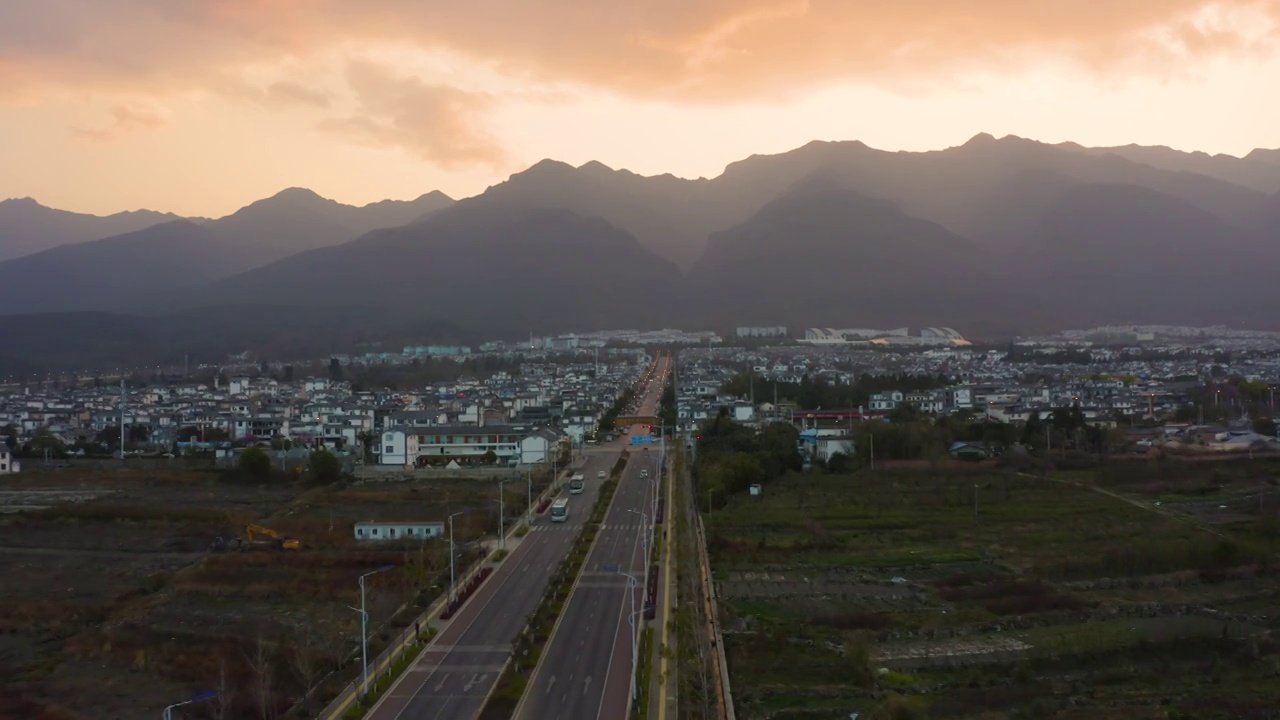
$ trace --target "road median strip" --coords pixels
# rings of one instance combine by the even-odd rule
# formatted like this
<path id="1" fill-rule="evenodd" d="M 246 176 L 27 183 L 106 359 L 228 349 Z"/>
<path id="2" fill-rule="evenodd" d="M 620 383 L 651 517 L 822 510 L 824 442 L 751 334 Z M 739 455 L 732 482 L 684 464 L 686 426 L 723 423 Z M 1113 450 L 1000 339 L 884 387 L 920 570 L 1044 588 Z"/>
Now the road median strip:
<path id="1" fill-rule="evenodd" d="M 611 471 L 609 479 L 602 485 L 590 518 L 582 527 L 565 559 L 558 566 L 538 607 L 531 616 L 530 622 L 514 641 L 512 654 L 479 715 L 479 720 L 505 720 L 516 716 L 524 700 L 526 690 L 536 673 L 541 656 L 558 629 L 565 608 L 569 603 L 577 586 L 581 571 L 590 556 L 628 460 L 629 453 L 624 450 Z"/>

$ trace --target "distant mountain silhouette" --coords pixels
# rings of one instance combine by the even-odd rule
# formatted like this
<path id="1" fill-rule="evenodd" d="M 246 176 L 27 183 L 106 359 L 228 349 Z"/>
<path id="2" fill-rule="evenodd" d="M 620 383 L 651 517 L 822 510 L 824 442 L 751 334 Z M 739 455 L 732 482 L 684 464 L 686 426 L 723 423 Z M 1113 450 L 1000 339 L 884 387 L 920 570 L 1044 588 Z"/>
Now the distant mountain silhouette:
<path id="1" fill-rule="evenodd" d="M 0 263 L 0 313 L 117 309 L 166 319 L 175 310 L 243 304 L 329 310 L 360 305 L 377 328 L 381 314 L 467 330 L 480 338 L 624 327 L 723 328 L 747 324 L 913 326 L 949 325 L 976 337 L 998 337 L 1059 327 L 1121 322 L 1220 323 L 1280 330 L 1280 292 L 1269 274 L 1280 260 L 1280 192 L 1265 190 L 1280 152 L 1261 150 L 1236 159 L 1153 148 L 1088 148 L 982 134 L 957 147 L 931 152 L 884 152 L 858 142 L 813 142 L 789 152 L 744 158 L 713 179 L 646 177 L 593 162 L 576 167 L 547 159 L 460 203 L 434 192 L 412 201 L 349 207 L 295 187 L 210 222 L 173 222 Z"/>
<path id="2" fill-rule="evenodd" d="M 179 218 L 175 215 L 144 210 L 101 216 L 77 213 L 45 207 L 31 198 L 0 200 L 0 261 L 20 257 L 70 243 L 78 243 L 131 232 Z"/>
<path id="3" fill-rule="evenodd" d="M 1100 153 L 1077 147 L 1055 146 L 1012 136 L 1000 139 L 982 133 L 961 146 L 933 152 L 890 152 L 873 149 L 860 142 L 814 142 L 782 154 L 753 156 L 730 164 L 718 178 L 687 180 L 668 175 L 645 177 L 592 162 L 578 168 L 547 159 L 484 192 L 476 201 L 529 208 L 567 208 L 579 214 L 598 216 L 636 236 L 647 248 L 687 269 L 702 254 L 708 235 L 741 224 L 797 182 L 818 172 L 867 197 L 890 200 L 908 214 L 937 223 L 990 249 L 1002 251 L 1010 229 L 1034 223 L 1035 211 L 1028 212 L 1009 196 L 1027 194 L 1034 205 L 1047 199 L 1034 197 L 1046 184 L 1117 183 L 1137 185 L 1166 193 L 1241 225 L 1254 224 L 1268 194 L 1218 178 L 1143 164 L 1112 153 Z M 1003 207 L 1003 213 L 991 212 L 993 206 Z"/>
<path id="4" fill-rule="evenodd" d="M 452 204 L 452 200 L 438 191 L 411 201 L 385 201 L 362 207 L 347 206 L 321 197 L 310 190 L 293 188 L 253 203 L 229 216 L 197 224 L 185 220 L 158 224 L 143 230 L 60 247 L 0 263 L 0 315 L 50 311 L 67 311 L 117 307 L 128 298 L 201 285 L 311 249 L 340 244 L 377 228 L 402 225 Z"/>
<path id="5" fill-rule="evenodd" d="M 991 256 L 974 243 L 934 223 L 905 215 L 888 201 L 869 198 L 845 188 L 841 182 L 820 174 L 801 180 L 783 196 L 769 204 L 740 226 L 712 235 L 706 252 L 692 270 L 689 279 L 712 318 L 725 322 L 735 317 L 761 324 L 880 327 L 950 325 L 988 332 L 1013 332 L 1015 327 L 1045 327 L 1046 317 L 1037 316 L 1033 303 L 1012 303 L 1019 293 L 996 277 Z"/>
<path id="6" fill-rule="evenodd" d="M 560 208 L 585 216 L 597 216 L 635 236 L 651 250 L 683 267 L 696 260 L 708 234 L 723 227 L 714 211 L 701 202 L 701 192 L 708 180 L 688 180 L 669 175 L 646 177 L 624 170 L 613 170 L 598 162 L 590 162 L 578 168 L 554 160 L 544 160 L 474 198 L 474 202 L 509 209 Z"/>
<path id="7" fill-rule="evenodd" d="M 1184 152 L 1161 146 L 1149 146 L 1131 145 L 1112 147 L 1089 148 L 1073 143 L 1062 143 L 1057 146 L 1068 150 L 1095 155 L 1113 154 L 1135 162 L 1162 169 L 1192 173 L 1215 178 L 1265 193 L 1280 192 L 1280 149 L 1256 149 L 1243 158 L 1223 154 L 1213 155 L 1202 152 Z"/>
<path id="8" fill-rule="evenodd" d="M 0 263 L 0 314 L 11 314 L 54 311 L 70 311 L 109 306 L 134 293 L 180 289 L 207 282 L 240 269 L 240 262 L 220 246 L 219 238 L 207 227 L 181 219 L 120 236 L 72 245 L 64 245 L 38 253 Z"/>
<path id="9" fill-rule="evenodd" d="M 676 267 L 648 251 L 633 237 L 598 218 L 586 218 L 564 209 L 529 209 L 490 202 L 464 201 L 431 217 L 403 227 L 372 232 L 354 242 L 308 252 L 184 293 L 180 301 L 197 304 L 229 299 L 257 304 L 298 303 L 319 307 L 359 302 L 377 307 L 416 310 L 425 316 L 494 333 L 603 328 L 661 322 L 671 310 L 681 282 Z"/>

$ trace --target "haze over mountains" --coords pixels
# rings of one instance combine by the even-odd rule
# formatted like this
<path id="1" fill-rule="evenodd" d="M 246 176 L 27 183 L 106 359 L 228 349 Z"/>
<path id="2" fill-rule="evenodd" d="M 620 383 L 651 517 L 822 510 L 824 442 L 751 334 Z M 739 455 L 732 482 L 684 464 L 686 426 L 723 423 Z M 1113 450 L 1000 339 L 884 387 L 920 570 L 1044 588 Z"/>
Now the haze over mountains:
<path id="1" fill-rule="evenodd" d="M 979 135 L 960 147 L 924 153 L 884 152 L 857 142 L 816 142 L 780 155 L 754 156 L 730 165 L 716 179 L 646 177 L 593 162 L 577 168 L 546 160 L 472 198 L 455 203 L 441 194 L 354 208 L 293 188 L 215 221 L 184 221 L 157 215 L 160 224 L 86 242 L 83 229 L 73 243 L 0 263 L 0 311 L 8 315 L 46 311 L 110 310 L 144 317 L 237 303 L 333 313 L 356 305 L 448 324 L 475 338 L 626 326 L 726 327 L 744 324 L 874 326 L 951 325 L 970 335 L 993 337 L 1077 325 L 1119 322 L 1221 323 L 1279 327 L 1280 292 L 1273 278 L 1280 259 L 1280 152 L 1259 150 L 1242 159 L 1143 147 L 1089 148 Z M 31 201 L 0 203 L 0 238 L 20 237 L 24 248 L 67 235 L 68 215 L 46 210 L 48 233 L 29 221 L 16 233 L 7 226 L 17 207 L 32 218 Z M 21 251 L 2 245 L 0 258 Z"/>
<path id="2" fill-rule="evenodd" d="M 401 226 L 448 206 L 454 201 L 438 191 L 410 201 L 385 201 L 361 207 L 344 205 L 321 197 L 310 190 L 292 188 L 251 204 L 230 215 L 216 220 L 172 220 L 141 229 L 95 240 L 63 245 L 0 263 L 0 304 L 8 315 L 33 312 L 118 309 L 134 298 L 150 297 L 153 292 L 188 290 L 311 249 L 344 243 L 377 228 Z M 81 223 L 112 219 L 76 216 Z M 29 232 L 28 238 L 40 237 L 38 232 Z M 0 214 L 0 228 L 8 217 Z"/>

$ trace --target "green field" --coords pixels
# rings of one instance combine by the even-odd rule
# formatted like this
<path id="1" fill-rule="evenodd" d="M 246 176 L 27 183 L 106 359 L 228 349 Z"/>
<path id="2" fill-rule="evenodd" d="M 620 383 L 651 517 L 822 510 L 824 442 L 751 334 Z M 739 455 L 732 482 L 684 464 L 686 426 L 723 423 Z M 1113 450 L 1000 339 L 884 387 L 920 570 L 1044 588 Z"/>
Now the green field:
<path id="1" fill-rule="evenodd" d="M 932 470 L 867 471 L 854 475 L 790 474 L 765 485 L 761 497 L 735 493 L 724 506 L 704 518 L 739 718 L 847 718 L 852 711 L 867 717 L 1011 718 L 1034 717 L 1263 717 L 1280 703 L 1280 651 L 1270 632 L 1280 627 L 1280 583 L 1276 582 L 1273 508 L 1256 498 L 1273 468 L 1248 465 L 1127 463 L 1092 470 L 1036 476 L 971 465 L 941 464 Z M 1182 512 L 1172 496 L 1211 500 L 1220 520 L 1248 492 L 1259 512 L 1208 525 L 1201 503 L 1189 503 L 1197 512 Z"/>

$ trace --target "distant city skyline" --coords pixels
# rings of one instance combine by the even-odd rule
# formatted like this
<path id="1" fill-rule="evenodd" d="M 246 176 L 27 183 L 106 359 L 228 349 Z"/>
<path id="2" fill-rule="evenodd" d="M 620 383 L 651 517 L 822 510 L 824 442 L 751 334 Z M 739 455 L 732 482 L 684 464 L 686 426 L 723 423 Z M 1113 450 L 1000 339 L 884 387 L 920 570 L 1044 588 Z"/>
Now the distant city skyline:
<path id="1" fill-rule="evenodd" d="M 593 160 L 646 175 L 717 176 L 725 164 L 758 153 L 784 152 L 812 140 L 859 140 L 886 150 L 929 150 L 958 145 L 979 132 L 1099 146 L 1135 143 L 1234 155 L 1280 146 L 1280 98 L 1266 90 L 1280 74 L 1280 1 L 1117 0 L 1095 10 L 999 0 L 960 4 L 931 0 L 897 6 L 859 1 L 825 5 L 805 0 L 604 1 L 586 6 L 533 1 L 511 8 L 495 1 L 442 5 L 395 0 L 372 0 L 355 6 L 340 1 L 157 4 L 123 0 L 11 0 L 0 9 L 0 198 L 29 196 L 53 207 L 100 214 L 143 208 L 194 216 L 220 216 L 288 186 L 303 186 L 346 204 L 412 198 L 433 189 L 466 198 L 547 156 L 577 165 Z"/>

